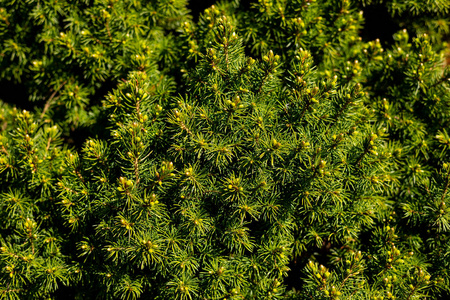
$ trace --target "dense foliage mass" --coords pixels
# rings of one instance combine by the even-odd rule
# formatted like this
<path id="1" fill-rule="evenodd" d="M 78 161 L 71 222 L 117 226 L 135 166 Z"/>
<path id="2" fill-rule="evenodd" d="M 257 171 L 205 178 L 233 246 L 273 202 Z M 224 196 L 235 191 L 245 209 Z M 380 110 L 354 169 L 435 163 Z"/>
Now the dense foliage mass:
<path id="1" fill-rule="evenodd" d="M 450 1 L 429 1 L 260 0 L 249 5 L 238 0 L 218 2 L 193 19 L 186 0 L 0 0 L 0 85 L 10 92 L 0 95 L 0 299 L 299 299 L 448 299 L 450 295 L 450 93 L 449 47 Z M 392 42 L 373 39 L 367 33 L 364 12 L 375 6 L 384 8 L 402 28 L 394 34 Z M 17 94 L 26 94 L 20 105 Z"/>

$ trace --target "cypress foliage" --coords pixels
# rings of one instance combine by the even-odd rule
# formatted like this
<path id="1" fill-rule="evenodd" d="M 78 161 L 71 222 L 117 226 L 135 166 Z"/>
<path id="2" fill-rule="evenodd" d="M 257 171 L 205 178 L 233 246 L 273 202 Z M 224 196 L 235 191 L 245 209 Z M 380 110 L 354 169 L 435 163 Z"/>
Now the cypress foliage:
<path id="1" fill-rule="evenodd" d="M 33 111 L 16 108 L 13 98 L 0 101 L 0 299 L 81 298 L 130 299 L 445 299 L 450 296 L 450 194 L 450 73 L 446 59 L 449 21 L 447 2 L 388 1 L 381 3 L 405 28 L 394 34 L 392 43 L 361 38 L 365 25 L 364 10 L 372 1 L 291 0 L 263 0 L 246 6 L 239 1 L 220 2 L 203 11 L 195 23 L 189 13 L 186 1 L 0 1 L 0 82 L 24 87 Z M 79 136 L 79 128 L 85 128 L 86 136 Z"/>

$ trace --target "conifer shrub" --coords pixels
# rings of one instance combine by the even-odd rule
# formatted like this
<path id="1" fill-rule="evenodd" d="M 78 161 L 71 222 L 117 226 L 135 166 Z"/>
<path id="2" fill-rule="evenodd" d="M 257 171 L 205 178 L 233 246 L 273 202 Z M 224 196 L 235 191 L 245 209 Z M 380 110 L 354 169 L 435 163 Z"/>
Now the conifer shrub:
<path id="1" fill-rule="evenodd" d="M 0 175 L 0 299 L 447 299 L 450 295 L 450 98 L 450 74 L 447 61 L 450 20 L 447 1 L 387 1 L 380 4 L 403 28 L 394 34 L 392 42 L 367 38 L 364 10 L 374 3 L 368 1 L 292 0 L 265 0 L 247 4 L 240 1 L 221 1 L 193 17 L 185 0 L 135 1 L 10 1 L 0 0 L 0 84 L 10 89 L 0 97 Z M 27 99 L 15 99 L 15 88 L 22 87 Z"/>

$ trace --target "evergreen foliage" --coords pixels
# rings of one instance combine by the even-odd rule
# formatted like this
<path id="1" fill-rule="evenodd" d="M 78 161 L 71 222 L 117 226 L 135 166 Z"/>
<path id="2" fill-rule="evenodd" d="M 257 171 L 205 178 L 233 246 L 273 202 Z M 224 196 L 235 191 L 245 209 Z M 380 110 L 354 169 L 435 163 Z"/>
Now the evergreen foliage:
<path id="1" fill-rule="evenodd" d="M 194 22 L 184 0 L 143 1 L 139 0 L 20 1 L 0 0 L 0 82 L 25 88 L 32 112 L 14 106 L 15 99 L 0 102 L 0 299 L 10 299 L 264 299 L 447 299 L 450 295 L 450 105 L 450 71 L 447 62 L 450 18 L 448 1 L 404 1 L 260 0 L 247 6 L 239 0 L 219 2 L 202 12 Z M 365 25 L 364 8 L 375 4 L 384 6 L 404 28 L 395 34 L 393 43 L 363 38 Z M 79 128 L 85 128 L 87 136 L 79 137 Z M 72 141 L 83 139 L 79 146 Z"/>

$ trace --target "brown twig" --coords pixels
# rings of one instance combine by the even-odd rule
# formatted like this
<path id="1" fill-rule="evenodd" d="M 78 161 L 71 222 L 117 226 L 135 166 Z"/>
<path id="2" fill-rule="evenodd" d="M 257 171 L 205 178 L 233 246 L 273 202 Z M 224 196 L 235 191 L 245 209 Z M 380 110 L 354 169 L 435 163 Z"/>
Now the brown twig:
<path id="1" fill-rule="evenodd" d="M 53 100 L 57 93 L 67 82 L 68 81 L 64 81 L 52 94 L 47 101 L 41 114 L 40 116 L 41 120 L 49 108 Z"/>

